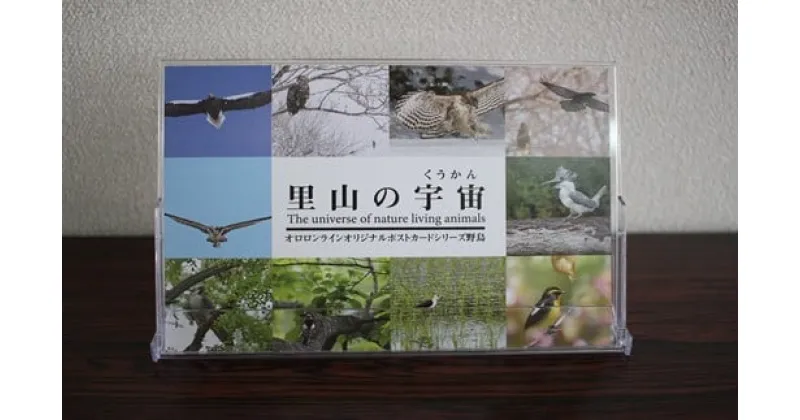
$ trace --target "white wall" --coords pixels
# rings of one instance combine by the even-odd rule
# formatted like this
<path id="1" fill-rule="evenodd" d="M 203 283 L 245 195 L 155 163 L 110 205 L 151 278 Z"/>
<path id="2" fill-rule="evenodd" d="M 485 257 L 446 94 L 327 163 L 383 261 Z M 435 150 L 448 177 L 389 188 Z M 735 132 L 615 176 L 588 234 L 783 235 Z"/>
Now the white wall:
<path id="1" fill-rule="evenodd" d="M 158 59 L 369 58 L 418 58 L 556 61 L 617 61 L 625 194 L 630 208 L 627 226 L 634 232 L 737 231 L 737 6 L 734 1 L 710 0 L 538 0 L 483 0 L 328 1 L 312 0 L 276 1 L 174 1 L 86 0 L 63 2 L 63 235 L 151 235 L 156 184 Z"/>

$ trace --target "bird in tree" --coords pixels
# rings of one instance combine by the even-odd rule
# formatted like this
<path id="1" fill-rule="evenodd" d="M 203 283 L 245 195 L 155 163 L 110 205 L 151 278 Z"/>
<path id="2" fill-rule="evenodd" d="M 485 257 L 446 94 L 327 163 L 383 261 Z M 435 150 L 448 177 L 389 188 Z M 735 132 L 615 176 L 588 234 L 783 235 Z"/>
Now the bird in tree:
<path id="1" fill-rule="evenodd" d="M 288 113 L 291 115 L 296 115 L 301 109 L 305 108 L 307 102 L 310 96 L 310 89 L 308 76 L 300 75 L 292 85 L 288 88 L 286 105 Z"/>

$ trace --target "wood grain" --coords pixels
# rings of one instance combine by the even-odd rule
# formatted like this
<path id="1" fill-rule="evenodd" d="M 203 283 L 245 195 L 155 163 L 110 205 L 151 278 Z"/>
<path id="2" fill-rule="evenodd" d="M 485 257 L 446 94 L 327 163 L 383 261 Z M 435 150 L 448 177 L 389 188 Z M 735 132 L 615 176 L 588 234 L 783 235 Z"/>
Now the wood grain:
<path id="1" fill-rule="evenodd" d="M 633 235 L 629 237 L 629 325 L 635 341 L 631 358 L 611 355 L 601 356 L 404 357 L 398 358 L 211 361 L 190 360 L 151 362 L 148 347 L 155 327 L 153 246 L 151 238 L 64 238 L 63 294 L 63 390 L 65 419 L 293 418 L 334 419 L 386 418 L 444 419 L 533 418 L 669 419 L 721 419 L 737 417 L 737 234 L 701 235 Z"/>

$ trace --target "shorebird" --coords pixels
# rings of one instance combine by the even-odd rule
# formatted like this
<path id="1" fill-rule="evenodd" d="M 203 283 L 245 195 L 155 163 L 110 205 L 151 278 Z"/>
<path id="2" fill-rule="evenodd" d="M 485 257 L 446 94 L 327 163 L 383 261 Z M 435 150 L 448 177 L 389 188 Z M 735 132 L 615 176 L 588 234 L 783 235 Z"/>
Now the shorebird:
<path id="1" fill-rule="evenodd" d="M 414 306 L 417 308 L 434 309 L 437 304 L 440 298 L 438 294 L 434 294 L 434 295 L 432 299 L 427 299 L 421 302 Z"/>
<path id="2" fill-rule="evenodd" d="M 259 108 L 271 103 L 272 98 L 271 91 L 262 91 L 260 92 L 252 92 L 224 97 L 217 97 L 210 93 L 206 98 L 190 100 L 176 100 L 170 101 L 165 104 L 165 117 L 179 117 L 200 114 L 206 114 L 206 121 L 219 130 L 226 119 L 223 111 L 229 111 L 253 109 Z"/>
<path id="3" fill-rule="evenodd" d="M 166 216 L 181 224 L 197 229 L 207 234 L 207 242 L 211 243 L 214 248 L 218 248 L 222 246 L 220 244 L 228 241 L 226 235 L 235 229 L 239 229 L 251 226 L 266 220 L 270 220 L 272 216 L 258 218 L 222 226 L 210 226 L 188 219 L 167 213 L 164 214 Z"/>
<path id="4" fill-rule="evenodd" d="M 524 327 L 526 329 L 533 327 L 551 327 L 560 316 L 561 297 L 565 292 L 558 287 L 553 286 L 546 288 L 537 303 L 536 303 L 527 317 Z"/>
<path id="5" fill-rule="evenodd" d="M 580 92 L 576 91 L 544 81 L 541 81 L 542 84 L 554 93 L 566 99 L 559 102 L 563 110 L 569 112 L 575 112 L 584 110 L 588 107 L 603 112 L 609 112 L 609 105 L 595 98 L 596 94 L 592 92 Z"/>

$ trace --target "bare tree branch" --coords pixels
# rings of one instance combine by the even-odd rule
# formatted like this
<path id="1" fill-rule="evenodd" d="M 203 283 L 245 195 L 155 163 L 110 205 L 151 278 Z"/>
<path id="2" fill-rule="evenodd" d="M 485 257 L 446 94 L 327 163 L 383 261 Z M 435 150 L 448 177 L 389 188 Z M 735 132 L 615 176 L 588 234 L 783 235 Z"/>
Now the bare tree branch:
<path id="1" fill-rule="evenodd" d="M 272 266 L 275 267 L 307 266 L 332 266 L 349 267 L 360 268 L 369 270 L 371 268 L 370 264 L 350 263 L 324 262 L 294 262 L 292 263 L 273 263 Z"/>

